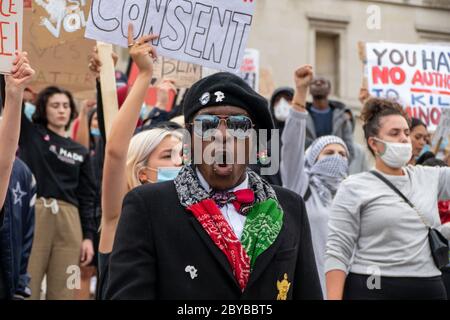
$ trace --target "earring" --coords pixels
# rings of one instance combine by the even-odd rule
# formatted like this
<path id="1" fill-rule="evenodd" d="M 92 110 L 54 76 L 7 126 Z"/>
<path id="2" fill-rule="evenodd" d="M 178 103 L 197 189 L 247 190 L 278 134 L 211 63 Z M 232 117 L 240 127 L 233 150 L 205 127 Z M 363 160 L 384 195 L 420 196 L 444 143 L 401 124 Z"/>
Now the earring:
<path id="1" fill-rule="evenodd" d="M 184 165 L 189 164 L 190 164 L 191 160 L 190 149 L 189 144 L 184 144 L 183 147 L 183 151 L 182 160 Z"/>
<path id="2" fill-rule="evenodd" d="M 267 150 L 263 150 L 261 151 L 257 154 L 258 162 L 263 165 L 264 165 L 268 163 L 268 154 Z"/>

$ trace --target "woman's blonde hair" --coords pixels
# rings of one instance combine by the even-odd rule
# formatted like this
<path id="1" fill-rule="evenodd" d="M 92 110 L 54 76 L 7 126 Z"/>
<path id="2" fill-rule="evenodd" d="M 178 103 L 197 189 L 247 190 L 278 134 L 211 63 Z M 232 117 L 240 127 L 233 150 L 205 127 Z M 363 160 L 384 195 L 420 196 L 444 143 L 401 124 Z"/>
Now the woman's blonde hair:
<path id="1" fill-rule="evenodd" d="M 142 168 L 146 167 L 151 154 L 165 138 L 171 135 L 180 140 L 181 143 L 182 135 L 175 131 L 159 128 L 148 130 L 139 133 L 131 139 L 127 155 L 126 169 L 127 185 L 128 191 L 142 184 L 139 180 L 139 173 Z"/>

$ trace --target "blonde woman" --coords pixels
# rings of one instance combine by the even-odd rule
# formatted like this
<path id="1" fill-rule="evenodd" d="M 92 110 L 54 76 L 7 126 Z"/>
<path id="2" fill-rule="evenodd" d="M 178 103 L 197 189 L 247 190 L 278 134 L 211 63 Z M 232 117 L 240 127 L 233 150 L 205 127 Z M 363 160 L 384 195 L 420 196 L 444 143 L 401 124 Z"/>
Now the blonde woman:
<path id="1" fill-rule="evenodd" d="M 99 275 L 100 283 L 98 296 L 102 297 L 105 276 L 109 258 L 109 254 L 112 250 L 116 230 L 120 215 L 123 198 L 128 191 L 142 184 L 155 182 L 163 180 L 168 171 L 172 174 L 177 172 L 173 167 L 181 166 L 181 158 L 178 151 L 181 147 L 181 137 L 169 129 L 154 129 L 142 132 L 133 137 L 135 126 L 138 120 L 142 104 L 153 74 L 153 61 L 156 57 L 156 52 L 149 42 L 157 37 L 150 35 L 139 38 L 135 43 L 133 39 L 133 29 L 130 24 L 129 31 L 130 55 L 139 69 L 139 74 L 128 96 L 113 123 L 108 137 L 106 146 L 102 188 L 102 228 L 99 247 Z"/>

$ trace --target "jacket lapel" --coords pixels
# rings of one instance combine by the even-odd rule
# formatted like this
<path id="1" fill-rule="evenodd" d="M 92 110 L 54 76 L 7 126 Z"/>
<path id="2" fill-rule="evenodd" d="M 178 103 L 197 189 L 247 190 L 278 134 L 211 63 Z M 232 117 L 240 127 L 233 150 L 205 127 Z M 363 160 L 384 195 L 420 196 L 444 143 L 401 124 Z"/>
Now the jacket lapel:
<path id="1" fill-rule="evenodd" d="M 237 290 L 240 291 L 240 288 L 232 271 L 232 269 L 226 257 L 215 244 L 207 233 L 193 215 L 190 215 L 190 221 L 193 227 L 199 235 L 202 240 L 210 252 L 215 258 L 219 264 L 224 270 L 228 277 L 235 285 Z"/>

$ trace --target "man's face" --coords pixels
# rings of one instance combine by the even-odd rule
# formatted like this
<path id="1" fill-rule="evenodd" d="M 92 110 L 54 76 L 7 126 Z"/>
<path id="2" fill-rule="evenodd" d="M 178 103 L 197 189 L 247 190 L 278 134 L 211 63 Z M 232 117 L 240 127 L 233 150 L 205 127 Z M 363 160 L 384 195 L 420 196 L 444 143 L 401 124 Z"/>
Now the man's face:
<path id="1" fill-rule="evenodd" d="M 244 181 L 246 169 L 249 162 L 250 137 L 241 138 L 237 138 L 231 134 L 227 127 L 225 120 L 221 120 L 217 130 L 210 130 L 215 133 L 211 136 L 202 138 L 192 130 L 192 151 L 195 157 L 196 150 L 201 150 L 202 154 L 202 163 L 196 165 L 199 170 L 205 179 L 212 188 L 218 190 L 225 190 L 230 189 L 238 185 Z M 206 115 L 213 115 L 220 116 L 220 118 L 225 119 L 230 116 L 244 116 L 249 117 L 249 114 L 242 108 L 231 106 L 221 106 L 219 107 L 209 107 L 201 110 L 194 118 L 194 121 L 197 116 Z M 201 143 L 201 148 L 196 147 L 196 143 Z"/>
<path id="2" fill-rule="evenodd" d="M 331 86 L 328 80 L 322 77 L 315 77 L 312 81 L 310 85 L 310 90 L 311 94 L 313 97 L 322 98 L 327 98 L 331 91 Z"/>

